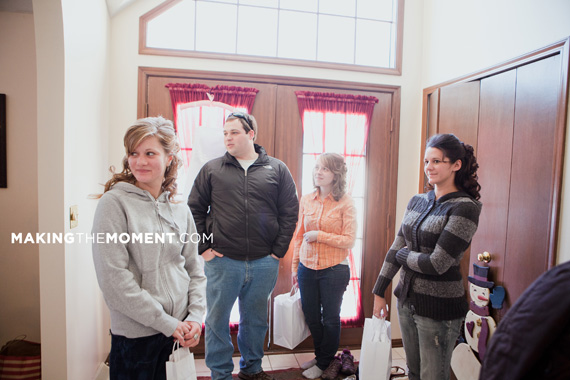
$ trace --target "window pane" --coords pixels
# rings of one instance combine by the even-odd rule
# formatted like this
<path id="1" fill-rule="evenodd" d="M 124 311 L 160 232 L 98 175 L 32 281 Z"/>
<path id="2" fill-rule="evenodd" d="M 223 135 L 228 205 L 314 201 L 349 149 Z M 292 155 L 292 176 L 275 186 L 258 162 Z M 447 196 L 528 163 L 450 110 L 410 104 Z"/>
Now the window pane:
<path id="1" fill-rule="evenodd" d="M 362 252 L 362 240 L 361 238 L 357 238 L 355 242 L 355 244 L 353 248 L 353 255 L 355 263 L 355 266 L 356 272 L 359 278 L 360 278 L 361 272 Z"/>
<path id="2" fill-rule="evenodd" d="M 321 0 L 319 3 L 319 12 L 334 15 L 355 16 L 355 12 L 356 8 L 355 0 Z"/>
<path id="3" fill-rule="evenodd" d="M 201 1 L 197 3 L 197 13 L 199 17 L 197 17 L 196 37 L 196 50 L 208 52 L 229 53 L 235 53 L 236 49 L 236 38 L 235 40 L 236 29 L 237 5 L 206 2 Z"/>
<path id="4" fill-rule="evenodd" d="M 194 0 L 192 1 L 203 2 L 220 3 L 226 3 L 237 4 L 238 2 L 238 0 Z"/>
<path id="5" fill-rule="evenodd" d="M 278 57 L 311 60 L 316 60 L 317 32 L 317 14 L 288 11 L 281 11 L 279 18 L 279 30 Z"/>
<path id="6" fill-rule="evenodd" d="M 303 129 L 304 127 L 303 142 L 303 153 L 315 153 L 319 154 L 323 152 L 323 120 L 324 114 L 320 112 L 304 112 Z"/>
<path id="7" fill-rule="evenodd" d="M 365 145 L 367 129 L 366 124 L 366 115 L 362 114 L 349 114 L 346 116 L 347 122 L 347 135 L 346 150 L 347 154 L 365 154 Z"/>
<path id="8" fill-rule="evenodd" d="M 302 11 L 317 12 L 318 8 L 318 0 L 280 0 L 280 8 L 283 9 L 298 10 Z"/>
<path id="9" fill-rule="evenodd" d="M 238 54 L 266 56 L 267 57 L 275 57 L 277 50 L 277 19 L 278 11 L 273 9 L 240 6 L 239 10 L 238 31 Z"/>
<path id="10" fill-rule="evenodd" d="M 149 21 L 147 25 L 147 31 L 146 42 L 148 47 L 164 48 L 169 49 L 194 50 L 194 23 L 195 17 L 194 6 L 194 2 L 190 1 L 184 1 L 169 9 L 157 17 Z"/>
<path id="11" fill-rule="evenodd" d="M 356 166 L 358 171 L 354 178 L 354 184 L 352 184 L 352 190 L 351 195 L 354 197 L 364 197 L 365 193 L 365 174 L 366 162 L 365 157 L 346 157 L 346 162 L 349 172 L 349 176 L 353 175 L 350 173 Z"/>
<path id="12" fill-rule="evenodd" d="M 251 5 L 263 7 L 273 8 L 277 9 L 278 7 L 278 0 L 239 0 L 239 4 L 242 5 Z"/>
<path id="13" fill-rule="evenodd" d="M 357 17 L 377 20 L 392 21 L 393 13 L 393 0 L 358 0 L 357 7 Z"/>
<path id="14" fill-rule="evenodd" d="M 319 15 L 318 48 L 317 60 L 322 61 L 341 63 L 354 63 L 354 46 L 355 24 L 355 19 L 343 17 Z"/>
<path id="15" fill-rule="evenodd" d="M 356 58 L 355 64 L 378 67 L 390 67 L 391 36 L 391 28 L 392 24 L 384 22 L 364 20 L 357 20 L 357 35 Z"/>
<path id="16" fill-rule="evenodd" d="M 391 35 L 390 56 L 390 66 L 388 67 L 395 67 L 396 65 L 395 61 L 396 53 L 396 44 L 397 30 L 396 25 L 394 22 L 391 26 Z"/>
<path id="17" fill-rule="evenodd" d="M 308 155 L 304 154 L 303 157 L 302 180 L 302 195 L 308 194 L 314 191 L 314 188 L 312 178 L 313 169 L 316 163 L 318 156 L 316 155 Z"/>
<path id="18" fill-rule="evenodd" d="M 345 150 L 345 115 L 340 113 L 326 113 L 326 118 L 325 147 L 325 152 L 330 153 L 338 153 L 344 156 Z"/>
<path id="19" fill-rule="evenodd" d="M 354 201 L 357 214 L 356 218 L 357 220 L 357 233 L 356 237 L 361 240 L 363 236 L 363 216 L 365 211 L 363 198 L 358 197 L 354 197 L 353 199 Z M 361 181 L 364 182 L 364 178 L 361 178 Z"/>

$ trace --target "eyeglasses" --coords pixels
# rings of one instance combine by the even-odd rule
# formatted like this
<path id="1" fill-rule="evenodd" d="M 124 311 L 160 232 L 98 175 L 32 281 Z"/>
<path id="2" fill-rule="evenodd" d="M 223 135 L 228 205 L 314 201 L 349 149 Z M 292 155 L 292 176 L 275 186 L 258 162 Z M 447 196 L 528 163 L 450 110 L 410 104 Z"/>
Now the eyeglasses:
<path id="1" fill-rule="evenodd" d="M 237 112 L 233 112 L 227 117 L 226 121 L 231 117 L 233 117 L 241 119 L 245 121 L 249 130 L 247 132 L 250 130 L 253 130 L 253 127 L 251 122 L 249 119 L 248 115 L 242 112 L 236 111 Z"/>
<path id="2" fill-rule="evenodd" d="M 448 163 L 452 162 L 448 160 L 443 160 L 435 159 L 431 161 L 427 160 L 424 160 L 424 167 L 429 165 L 431 163 L 433 167 L 437 166 L 442 163 Z"/>

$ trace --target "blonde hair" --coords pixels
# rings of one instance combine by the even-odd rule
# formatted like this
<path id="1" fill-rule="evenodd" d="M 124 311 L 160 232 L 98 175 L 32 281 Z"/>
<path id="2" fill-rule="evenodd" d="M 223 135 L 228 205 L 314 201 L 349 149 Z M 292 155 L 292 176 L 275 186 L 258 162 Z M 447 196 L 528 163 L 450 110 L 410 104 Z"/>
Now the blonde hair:
<path id="1" fill-rule="evenodd" d="M 178 169 L 182 165 L 182 161 L 177 155 L 180 150 L 180 148 L 172 122 L 160 116 L 158 117 L 150 117 L 138 120 L 132 125 L 128 129 L 124 137 L 124 145 L 126 153 L 122 161 L 123 169 L 120 173 L 115 173 L 115 169 L 112 165 L 109 170 L 113 174 L 111 179 L 105 185 L 104 192 L 109 191 L 117 182 L 127 182 L 132 184 L 136 184 L 136 179 L 132 173 L 128 163 L 128 157 L 144 139 L 151 137 L 156 137 L 167 154 L 172 157 L 172 161 L 165 171 L 164 178 L 161 188 L 162 192 L 169 191 L 169 198 L 171 202 L 176 194 L 177 186 L 176 182 Z"/>
<path id="2" fill-rule="evenodd" d="M 335 153 L 322 153 L 318 158 L 321 162 L 323 166 L 330 170 L 334 174 L 331 193 L 336 202 L 338 201 L 345 195 L 347 186 L 346 178 L 347 174 L 347 168 L 344 157 L 342 155 Z M 320 189 L 316 185 L 313 177 L 313 184 L 315 188 Z"/>

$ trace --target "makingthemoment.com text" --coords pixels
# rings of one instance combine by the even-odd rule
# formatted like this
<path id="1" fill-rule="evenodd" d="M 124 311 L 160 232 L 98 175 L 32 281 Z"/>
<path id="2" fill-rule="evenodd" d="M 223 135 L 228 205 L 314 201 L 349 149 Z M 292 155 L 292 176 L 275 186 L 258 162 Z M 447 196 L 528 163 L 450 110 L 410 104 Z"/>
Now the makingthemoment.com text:
<path id="1" fill-rule="evenodd" d="M 11 233 L 11 244 L 64 244 L 82 243 L 97 244 L 114 244 L 118 243 L 125 244 L 132 243 L 149 244 L 166 243 L 170 244 L 178 241 L 183 244 L 204 242 L 208 241 L 213 242 L 213 234 L 208 235 L 195 233 L 190 234 L 186 233 L 179 234 L 173 233 L 154 233 L 150 232 L 144 233 L 57 233 L 25 233 Z"/>

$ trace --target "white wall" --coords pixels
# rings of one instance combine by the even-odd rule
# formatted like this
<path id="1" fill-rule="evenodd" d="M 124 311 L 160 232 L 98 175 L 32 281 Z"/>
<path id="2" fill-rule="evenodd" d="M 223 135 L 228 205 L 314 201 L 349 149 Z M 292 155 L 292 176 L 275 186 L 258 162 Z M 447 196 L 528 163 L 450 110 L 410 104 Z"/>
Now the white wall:
<path id="1" fill-rule="evenodd" d="M 7 95 L 7 161 L 8 187 L 0 190 L 0 207 L 2 214 L 0 221 L 0 306 L 0 346 L 19 335 L 25 334 L 29 340 L 40 342 L 39 270 L 38 247 L 34 245 L 11 244 L 11 233 L 34 233 L 38 231 L 38 217 L 37 204 L 38 200 L 36 103 L 36 59 L 33 14 L 0 12 L 0 92 Z"/>
<path id="2" fill-rule="evenodd" d="M 486 68 L 560 41 L 570 36 L 570 2 L 566 0 L 537 1 L 533 0 L 492 0 L 470 1 L 444 0 L 426 0 L 424 6 L 424 22 L 422 88 L 427 87 Z M 570 212 L 570 128 L 567 124 L 565 166 L 558 251 L 558 264 L 570 260 Z"/>
<path id="3" fill-rule="evenodd" d="M 77 205 L 79 210 L 79 225 L 71 231 L 66 219 L 66 231 L 77 233 L 90 233 L 97 201 L 88 198 L 89 194 L 102 193 L 102 185 L 107 179 L 107 161 L 109 73 L 110 59 L 109 50 L 110 40 L 110 21 L 105 0 L 78 1 L 74 0 L 62 0 L 65 55 L 65 78 L 64 149 L 64 211 L 68 214 L 70 206 Z M 90 243 L 77 243 L 65 245 L 65 262 L 68 364 L 67 369 L 67 379 L 91 379 L 99 363 L 105 359 L 110 347 L 108 316 L 95 275 Z"/>
<path id="4" fill-rule="evenodd" d="M 88 200 L 88 195 L 102 191 L 99 185 L 106 178 L 108 117 L 109 47 L 110 25 L 105 0 L 94 0 L 79 2 L 71 0 L 34 0 L 38 71 L 38 136 L 39 230 L 43 232 L 71 232 L 77 241 L 72 244 L 40 245 L 42 377 L 48 379 L 92 379 L 99 363 L 103 361 L 109 349 L 108 324 L 93 269 L 90 244 L 79 241 L 79 234 L 90 232 L 96 201 Z M 69 209 L 70 205 L 79 205 L 79 226 L 71 231 L 69 225 Z"/>

